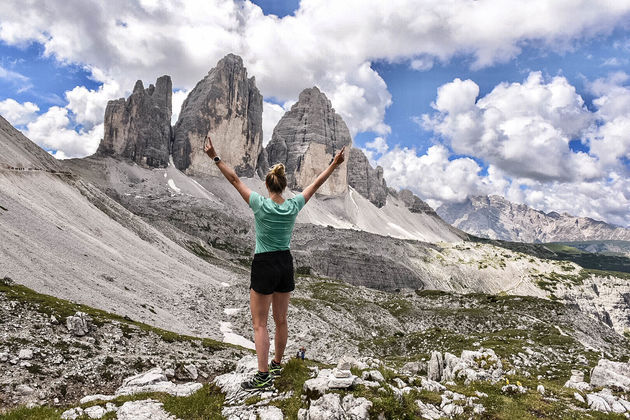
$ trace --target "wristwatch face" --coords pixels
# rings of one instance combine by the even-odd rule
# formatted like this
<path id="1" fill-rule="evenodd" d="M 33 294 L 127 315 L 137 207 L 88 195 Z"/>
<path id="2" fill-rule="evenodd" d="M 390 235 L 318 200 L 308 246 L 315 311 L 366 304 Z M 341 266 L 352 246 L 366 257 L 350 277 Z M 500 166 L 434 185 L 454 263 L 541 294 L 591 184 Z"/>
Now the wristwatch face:
<path id="1" fill-rule="evenodd" d="M 215 156 L 214 158 L 214 162 L 217 163 L 222 159 L 218 156 Z"/>

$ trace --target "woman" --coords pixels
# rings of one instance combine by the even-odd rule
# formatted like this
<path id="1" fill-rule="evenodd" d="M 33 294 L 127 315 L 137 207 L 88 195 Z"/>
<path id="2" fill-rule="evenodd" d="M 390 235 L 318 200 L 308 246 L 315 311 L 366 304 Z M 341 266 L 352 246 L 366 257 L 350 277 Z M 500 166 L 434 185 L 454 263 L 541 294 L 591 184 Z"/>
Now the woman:
<path id="1" fill-rule="evenodd" d="M 344 160 L 345 146 L 338 152 L 329 167 L 322 172 L 313 183 L 296 196 L 285 200 L 282 194 L 287 185 L 284 165 L 280 164 L 274 165 L 266 175 L 265 183 L 270 197 L 266 198 L 253 191 L 242 182 L 236 174 L 217 154 L 208 135 L 206 138 L 205 151 L 214 161 L 221 172 L 236 189 L 253 210 L 255 218 L 256 244 L 255 253 L 251 268 L 250 303 L 258 365 L 258 371 L 251 380 L 242 383 L 242 387 L 248 390 L 263 389 L 271 386 L 273 378 L 280 375 L 282 368 L 281 362 L 286 346 L 288 334 L 287 318 L 290 293 L 295 288 L 293 262 L 289 248 L 291 236 L 297 214 L 333 172 Z M 269 345 L 270 347 L 267 323 L 270 305 L 271 306 L 276 327 L 275 336 L 275 358 L 268 365 Z"/>

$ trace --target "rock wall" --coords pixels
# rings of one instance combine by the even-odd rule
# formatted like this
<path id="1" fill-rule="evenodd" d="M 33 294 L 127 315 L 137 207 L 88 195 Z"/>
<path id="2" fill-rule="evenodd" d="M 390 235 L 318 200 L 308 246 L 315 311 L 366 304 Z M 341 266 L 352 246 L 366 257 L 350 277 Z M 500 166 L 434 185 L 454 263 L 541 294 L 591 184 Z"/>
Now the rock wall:
<path id="1" fill-rule="evenodd" d="M 257 161 L 262 149 L 262 96 L 256 86 L 254 77 L 247 79 L 247 71 L 241 58 L 230 53 L 218 62 L 216 67 L 210 70 L 207 76 L 199 82 L 184 101 L 179 118 L 174 128 L 172 153 L 175 166 L 189 174 L 205 174 L 216 175 L 220 174 L 214 163 L 205 155 L 203 148 L 206 135 L 210 133 L 219 156 L 235 169 L 236 173 L 241 176 L 252 177 L 256 171 Z"/>
<path id="2" fill-rule="evenodd" d="M 386 183 L 383 177 L 383 169 L 379 166 L 375 169 L 371 166 L 365 154 L 358 148 L 351 148 L 348 154 L 347 173 L 348 179 L 348 184 L 360 194 L 365 197 L 378 207 L 383 207 L 386 203 L 387 196 L 388 192 Z"/>
<path id="3" fill-rule="evenodd" d="M 132 94 L 126 100 L 122 98 L 108 102 L 106 109 L 104 121 L 104 137 L 98 147 L 97 155 L 106 155 L 119 156 L 131 159 L 141 165 L 152 167 L 165 167 L 169 160 L 169 148 L 171 136 L 172 84 L 170 76 L 163 76 L 157 79 L 156 86 L 152 85 L 145 89 L 141 80 L 137 80 Z"/>
<path id="4" fill-rule="evenodd" d="M 410 190 L 406 189 L 402 189 L 396 193 L 396 196 L 401 199 L 412 213 L 425 213 L 434 215 L 438 217 L 435 211 L 426 203 L 418 197 Z"/>
<path id="5" fill-rule="evenodd" d="M 296 190 L 302 190 L 310 184 L 331 162 L 336 152 L 344 146 L 350 146 L 352 141 L 349 130 L 341 117 L 336 113 L 328 99 L 317 87 L 303 90 L 300 94 L 298 102 L 283 116 L 275 128 L 272 138 L 265 151 L 267 164 L 283 163 L 286 167 L 289 188 Z M 326 195 L 337 195 L 346 192 L 348 187 L 347 172 L 347 165 L 341 165 L 317 192 Z M 261 176 L 267 168 L 261 167 Z"/>

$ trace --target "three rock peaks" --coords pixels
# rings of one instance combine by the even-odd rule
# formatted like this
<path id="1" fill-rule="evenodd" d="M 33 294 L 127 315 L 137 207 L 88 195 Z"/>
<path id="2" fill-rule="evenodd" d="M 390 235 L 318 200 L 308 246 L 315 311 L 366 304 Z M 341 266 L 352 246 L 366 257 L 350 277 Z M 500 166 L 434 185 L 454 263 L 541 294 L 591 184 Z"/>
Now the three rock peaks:
<path id="1" fill-rule="evenodd" d="M 256 85 L 254 76 L 249 78 L 241 57 L 230 54 L 219 61 L 189 94 L 183 104 L 177 123 L 171 128 L 172 104 L 172 83 L 169 76 L 162 76 L 146 90 L 141 81 L 137 82 L 130 97 L 109 101 L 105 112 L 105 134 L 97 151 L 98 155 L 121 156 L 146 167 L 166 167 L 171 155 L 175 166 L 189 175 L 219 175 L 218 169 L 204 154 L 203 147 L 206 134 L 210 133 L 218 153 L 241 176 L 252 177 L 257 173 L 262 179 L 270 166 L 277 163 L 285 164 L 290 189 L 303 190 L 331 162 L 335 154 L 344 146 L 348 147 L 347 164 L 340 167 L 320 191 L 323 195 L 339 195 L 347 192 L 349 185 L 380 208 L 385 205 L 388 192 L 381 167 L 374 169 L 360 148 L 351 148 L 352 138 L 345 122 L 334 110 L 330 101 L 317 87 L 306 89 L 300 93 L 298 102 L 283 116 L 275 128 L 270 143 L 263 149 L 262 117 L 263 98 Z"/>

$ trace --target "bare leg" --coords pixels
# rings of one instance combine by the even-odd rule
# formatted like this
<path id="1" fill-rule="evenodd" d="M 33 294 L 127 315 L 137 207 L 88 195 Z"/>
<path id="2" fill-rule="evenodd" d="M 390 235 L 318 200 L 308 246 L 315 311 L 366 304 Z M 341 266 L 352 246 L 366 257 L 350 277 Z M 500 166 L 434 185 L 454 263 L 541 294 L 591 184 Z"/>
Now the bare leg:
<path id="1" fill-rule="evenodd" d="M 273 316 L 276 328 L 275 333 L 275 338 L 274 342 L 275 346 L 275 355 L 274 359 L 277 363 L 281 363 L 286 346 L 288 335 L 288 324 L 287 322 L 288 308 L 290 297 L 290 292 L 286 293 L 279 293 L 273 293 L 272 306 Z"/>
<path id="2" fill-rule="evenodd" d="M 255 344 L 258 362 L 258 370 L 262 372 L 268 372 L 269 339 L 267 324 L 269 309 L 273 295 L 266 295 L 255 292 L 253 289 L 250 289 L 250 305 L 254 330 Z"/>

